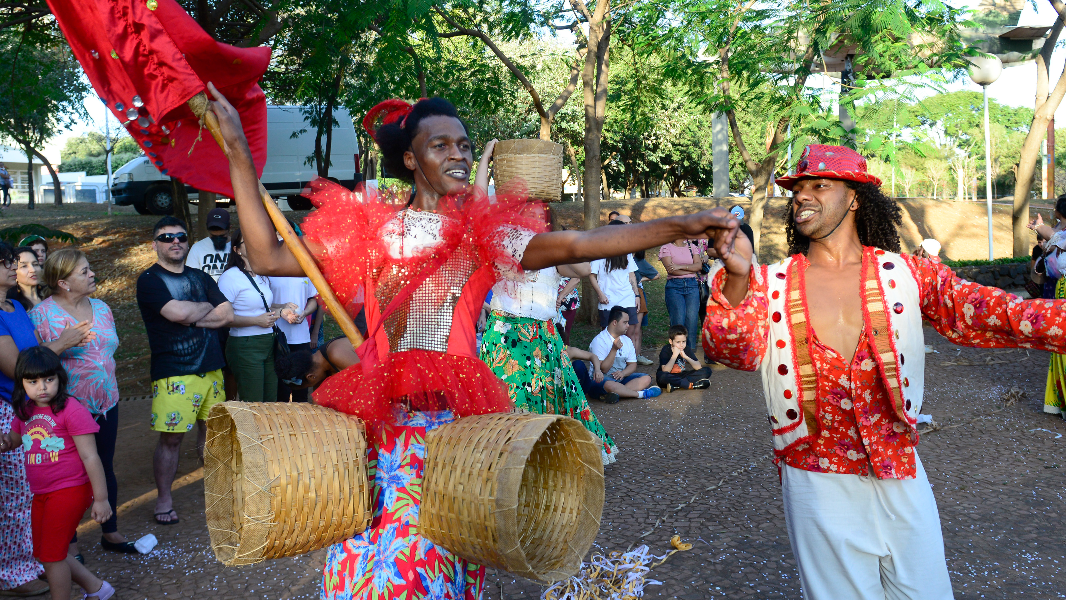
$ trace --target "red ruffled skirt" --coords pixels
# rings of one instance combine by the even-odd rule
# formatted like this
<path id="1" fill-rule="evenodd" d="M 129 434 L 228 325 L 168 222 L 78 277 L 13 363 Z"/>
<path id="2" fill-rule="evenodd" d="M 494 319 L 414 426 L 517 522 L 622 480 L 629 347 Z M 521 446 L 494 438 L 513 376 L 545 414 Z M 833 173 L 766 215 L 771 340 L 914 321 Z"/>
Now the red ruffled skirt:
<path id="1" fill-rule="evenodd" d="M 399 405 L 407 410 L 422 411 L 450 410 L 458 418 L 467 416 L 510 411 L 513 405 L 506 388 L 485 363 L 478 359 L 426 350 L 410 350 L 387 354 L 385 358 L 367 367 L 360 363 L 351 366 L 324 380 L 312 395 L 316 404 L 356 416 L 368 423 L 380 423 L 389 419 L 393 413 L 393 407 Z"/>

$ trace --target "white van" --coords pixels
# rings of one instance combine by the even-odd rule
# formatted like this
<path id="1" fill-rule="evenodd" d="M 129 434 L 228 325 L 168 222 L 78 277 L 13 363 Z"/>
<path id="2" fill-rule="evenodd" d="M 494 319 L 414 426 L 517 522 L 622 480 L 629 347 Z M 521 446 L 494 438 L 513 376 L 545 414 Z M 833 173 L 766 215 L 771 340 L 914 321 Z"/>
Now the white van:
<path id="1" fill-rule="evenodd" d="M 316 132 L 305 120 L 300 106 L 268 106 L 268 137 L 267 160 L 260 180 L 275 199 L 288 199 L 289 209 L 306 210 L 311 208 L 310 202 L 298 194 L 318 175 L 313 158 Z M 124 165 L 113 173 L 112 197 L 116 205 L 133 205 L 140 214 L 171 214 L 173 210 L 171 178 L 163 175 L 143 154 Z M 358 166 L 359 148 L 352 119 L 345 108 L 335 108 L 333 113 L 338 125 L 332 131 L 330 178 L 350 189 L 363 179 Z M 191 200 L 198 200 L 197 190 L 187 186 Z"/>

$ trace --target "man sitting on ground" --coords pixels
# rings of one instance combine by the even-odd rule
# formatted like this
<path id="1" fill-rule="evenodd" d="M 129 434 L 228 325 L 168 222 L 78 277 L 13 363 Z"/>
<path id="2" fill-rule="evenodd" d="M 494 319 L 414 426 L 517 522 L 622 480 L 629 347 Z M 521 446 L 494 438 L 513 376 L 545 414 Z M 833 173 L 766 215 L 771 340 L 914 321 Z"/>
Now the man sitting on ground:
<path id="1" fill-rule="evenodd" d="M 575 371 L 588 398 L 601 398 L 609 404 L 617 403 L 621 398 L 652 398 L 661 395 L 661 388 L 652 385 L 652 377 L 643 373 L 635 373 L 637 364 L 636 353 L 632 342 L 625 334 L 629 324 L 630 316 L 626 309 L 615 305 L 609 312 L 607 328 L 597 335 L 590 345 L 589 350 L 600 362 L 598 371 L 605 377 L 599 382 L 588 371 L 583 361 L 574 362 Z"/>
<path id="2" fill-rule="evenodd" d="M 662 347 L 659 357 L 659 367 L 656 373 L 656 384 L 665 389 L 668 393 L 676 389 L 705 389 L 709 387 L 710 368 L 703 365 L 699 360 L 689 356 L 685 351 L 688 333 L 687 328 L 683 325 L 673 325 L 668 331 L 668 344 Z M 686 371 L 686 364 L 692 368 Z"/>

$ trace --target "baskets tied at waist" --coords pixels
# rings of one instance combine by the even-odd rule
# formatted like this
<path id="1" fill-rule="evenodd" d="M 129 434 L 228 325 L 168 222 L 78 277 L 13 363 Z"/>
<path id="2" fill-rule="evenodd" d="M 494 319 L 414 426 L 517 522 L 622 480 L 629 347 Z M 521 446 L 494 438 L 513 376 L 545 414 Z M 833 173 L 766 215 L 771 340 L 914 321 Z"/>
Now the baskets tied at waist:
<path id="1" fill-rule="evenodd" d="M 604 499 L 604 482 L 599 440 L 577 421 L 564 416 L 502 413 L 467 417 L 429 432 L 426 439 L 426 457 L 420 514 L 420 535 L 467 560 L 545 583 L 561 580 L 576 573 L 598 532 Z"/>
<path id="2" fill-rule="evenodd" d="M 206 515 L 212 547 L 219 561 L 228 566 L 249 565 L 268 559 L 299 555 L 348 539 L 365 529 L 371 518 L 367 464 L 367 444 L 363 423 L 355 418 L 326 408 L 300 403 L 260 403 L 224 402 L 212 407 L 207 423 L 207 438 L 204 455 Z"/>
<path id="3" fill-rule="evenodd" d="M 512 182 L 525 184 L 525 190 L 529 197 L 549 202 L 561 201 L 562 185 L 563 145 L 546 140 L 532 139 L 518 139 L 498 141 L 493 152 L 493 163 L 494 179 L 497 190 L 508 191 Z"/>

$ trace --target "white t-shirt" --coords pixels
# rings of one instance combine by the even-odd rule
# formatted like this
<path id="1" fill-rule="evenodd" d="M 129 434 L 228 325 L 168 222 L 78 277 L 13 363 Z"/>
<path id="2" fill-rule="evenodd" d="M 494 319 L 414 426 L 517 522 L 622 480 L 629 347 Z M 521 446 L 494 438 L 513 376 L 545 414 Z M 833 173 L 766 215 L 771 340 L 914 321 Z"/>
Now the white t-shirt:
<path id="1" fill-rule="evenodd" d="M 613 364 L 606 375 L 621 371 L 626 368 L 628 363 L 635 363 L 637 359 L 634 347 L 632 342 L 628 336 L 622 335 L 620 339 L 622 340 L 622 347 L 616 352 Z M 602 361 L 606 358 L 613 348 L 614 339 L 611 335 L 608 330 L 604 329 L 594 338 L 589 347 L 589 351 Z"/>
<path id="2" fill-rule="evenodd" d="M 490 305 L 492 309 L 512 315 L 546 321 L 554 319 L 558 313 L 556 305 L 561 278 L 555 266 L 540 270 L 521 274 L 511 279 L 505 278 L 496 283 L 492 289 L 493 295 Z"/>
<path id="3" fill-rule="evenodd" d="M 225 271 L 219 279 L 218 283 L 220 290 L 232 304 L 235 316 L 250 317 L 256 317 L 268 311 L 264 307 L 264 298 L 267 307 L 273 304 L 273 295 L 268 281 L 260 275 L 252 275 L 263 297 L 255 289 L 246 274 L 238 268 L 234 267 Z M 230 336 L 240 337 L 269 334 L 273 332 L 271 328 L 252 326 L 244 327 L 230 327 Z"/>
<path id="4" fill-rule="evenodd" d="M 209 275 L 217 282 L 225 270 L 231 248 L 231 244 L 228 240 L 223 251 L 216 251 L 212 241 L 209 237 L 201 240 L 192 245 L 185 264 L 191 268 L 202 270 Z"/>
<path id="5" fill-rule="evenodd" d="M 274 298 L 273 303 L 279 304 L 294 303 L 301 312 L 305 307 L 309 298 L 312 298 L 318 293 L 307 277 L 269 277 L 269 285 Z M 283 318 L 279 318 L 275 324 L 285 333 L 287 342 L 291 344 L 302 344 L 310 342 L 309 318 L 298 324 L 291 324 Z"/>
<path id="6" fill-rule="evenodd" d="M 598 306 L 600 310 L 608 310 L 614 306 L 625 308 L 633 308 L 637 307 L 636 300 L 630 280 L 630 273 L 636 272 L 637 268 L 631 254 L 627 258 L 627 266 L 623 269 L 619 269 L 608 272 L 606 259 L 594 260 L 590 265 L 592 274 L 596 275 L 599 288 L 606 295 L 608 302 Z"/>

